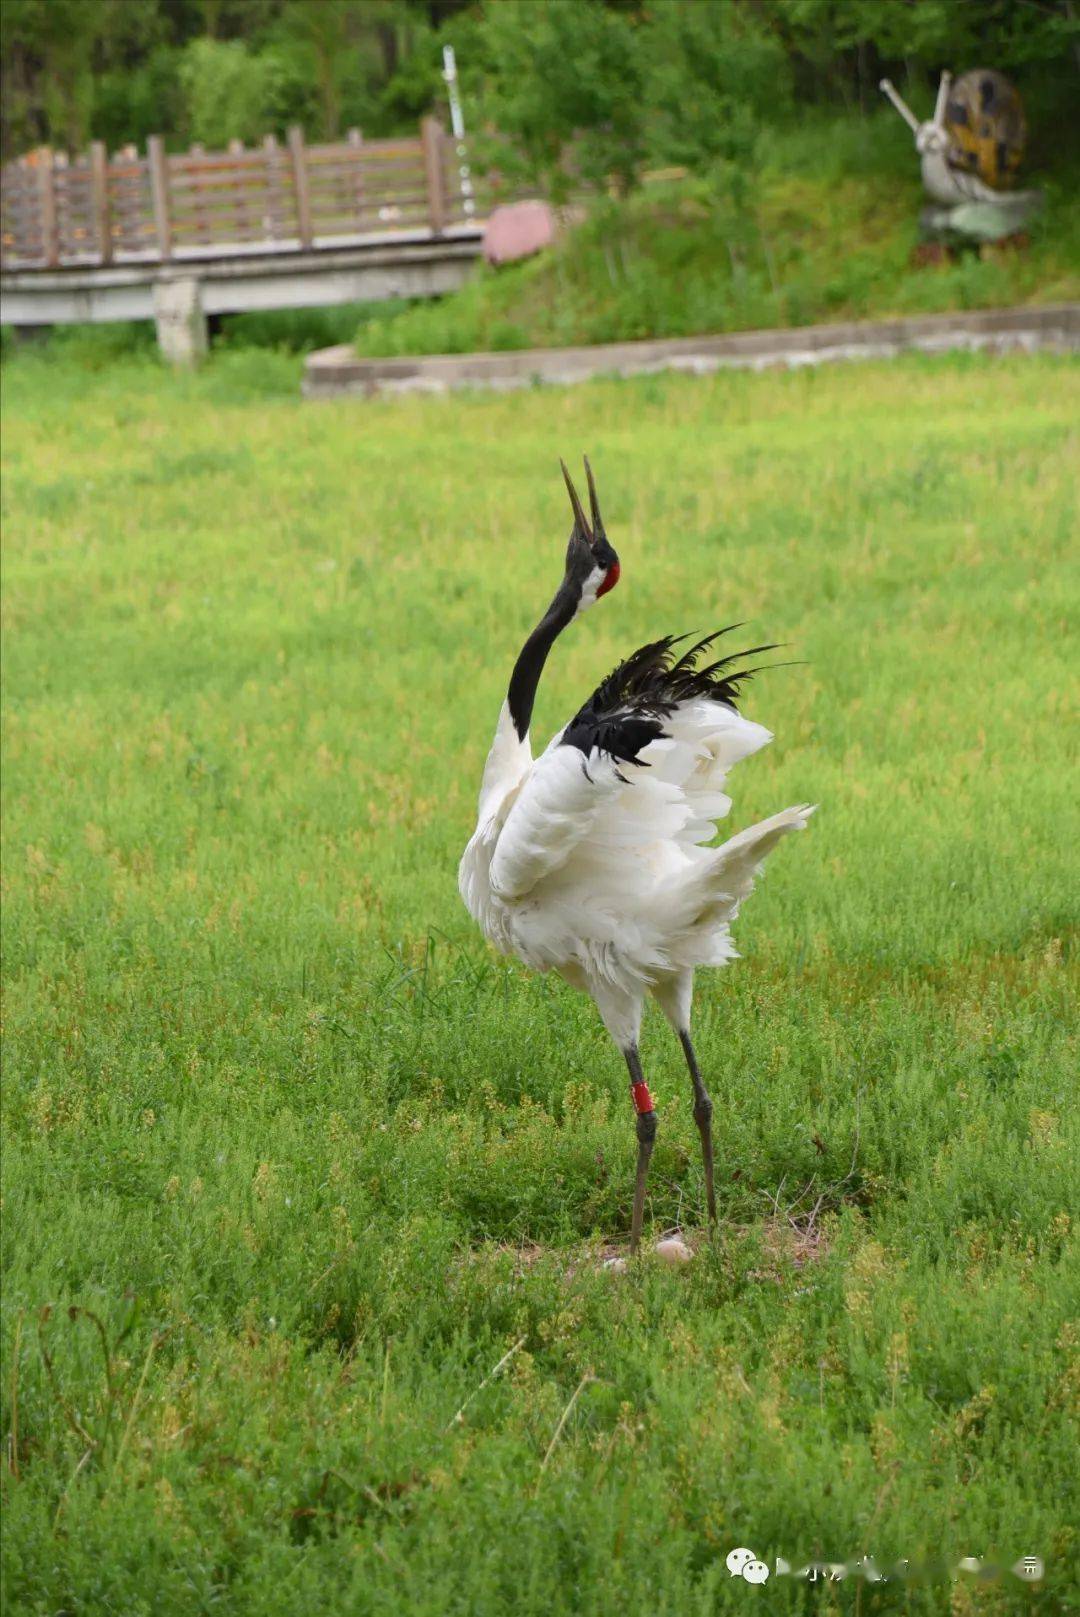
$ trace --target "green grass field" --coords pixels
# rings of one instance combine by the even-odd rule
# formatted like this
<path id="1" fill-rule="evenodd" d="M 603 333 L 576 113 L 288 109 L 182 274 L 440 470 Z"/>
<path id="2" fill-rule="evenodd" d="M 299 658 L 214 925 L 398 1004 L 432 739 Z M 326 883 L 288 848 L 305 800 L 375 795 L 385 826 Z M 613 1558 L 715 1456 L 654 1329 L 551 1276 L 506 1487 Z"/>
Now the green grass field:
<path id="1" fill-rule="evenodd" d="M 1074 942 L 1079 884 L 1072 686 L 1080 369 L 1065 358 L 920 360 L 783 375 L 656 378 L 509 395 L 300 405 L 292 360 L 238 352 L 185 379 L 135 358 L 98 373 L 30 354 L 5 367 L 3 1454 L 5 1594 L 11 1613 L 420 1613 L 1069 1612 L 1077 1599 L 1080 1307 Z M 624 582 L 559 644 L 540 692 L 538 734 L 552 730 L 621 652 L 658 633 L 744 620 L 807 662 L 761 678 L 746 706 L 778 739 L 736 777 L 735 825 L 806 798 L 823 805 L 808 832 L 779 851 L 737 928 L 744 960 L 699 980 L 698 1045 L 715 1102 L 722 1229 L 686 1269 L 598 1273 L 590 1249 L 627 1231 L 635 1142 L 623 1067 L 587 1001 L 488 954 L 458 901 L 455 878 L 487 746 L 515 652 L 558 579 L 568 523 L 556 456 L 592 454 Z M 789 1559 L 1047 1560 L 1041 1589 L 958 1576 L 816 1590 L 789 1577 L 752 1590 L 723 1565 L 734 1545 Z M 661 1114 L 648 1217 L 697 1229 L 703 1192 L 688 1085 L 676 1045 L 652 1020 L 642 1051 Z"/>

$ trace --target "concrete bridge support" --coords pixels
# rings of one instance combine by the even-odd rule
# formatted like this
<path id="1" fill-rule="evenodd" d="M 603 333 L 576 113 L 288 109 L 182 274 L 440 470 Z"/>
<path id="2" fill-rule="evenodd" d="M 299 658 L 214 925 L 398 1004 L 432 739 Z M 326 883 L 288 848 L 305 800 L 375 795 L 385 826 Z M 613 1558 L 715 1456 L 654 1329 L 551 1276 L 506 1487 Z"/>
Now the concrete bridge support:
<path id="1" fill-rule="evenodd" d="M 154 318 L 159 348 L 164 359 L 178 367 L 193 368 L 205 357 L 208 347 L 208 328 L 200 281 L 194 277 L 161 279 L 155 283 L 153 291 Z"/>

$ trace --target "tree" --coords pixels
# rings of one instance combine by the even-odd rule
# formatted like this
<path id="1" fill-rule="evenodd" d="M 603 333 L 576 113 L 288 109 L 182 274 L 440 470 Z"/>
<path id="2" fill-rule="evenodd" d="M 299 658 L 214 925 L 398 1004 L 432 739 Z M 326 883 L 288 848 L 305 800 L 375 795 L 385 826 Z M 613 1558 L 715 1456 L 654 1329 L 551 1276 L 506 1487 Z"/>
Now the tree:
<path id="1" fill-rule="evenodd" d="M 2 75 L 3 145 L 5 156 L 42 142 L 78 150 L 96 130 L 100 85 L 110 74 L 139 72 L 167 38 L 167 24 L 159 0 L 4 0 L 0 7 L 0 69 Z"/>
<path id="2" fill-rule="evenodd" d="M 647 91 L 651 156 L 657 161 L 707 169 L 719 160 L 750 161 L 761 124 L 773 123 L 789 112 L 791 103 L 791 70 L 780 39 L 747 7 L 702 4 L 697 0 L 665 0 L 651 10 L 643 42 L 649 65 Z"/>
<path id="3" fill-rule="evenodd" d="M 179 66 L 179 77 L 185 108 L 188 137 L 210 148 L 222 148 L 233 138 L 254 143 L 275 123 L 275 102 L 279 79 L 273 55 L 266 53 L 251 53 L 240 40 L 225 41 L 206 36 L 191 40 L 184 49 Z"/>
<path id="4" fill-rule="evenodd" d="M 502 136 L 501 155 L 504 166 L 516 168 L 557 198 L 565 195 L 574 177 L 601 186 L 611 177 L 624 188 L 635 183 L 645 151 L 643 117 L 644 65 L 635 21 L 593 0 L 548 0 L 542 7 L 529 0 L 504 0 L 485 11 L 481 39 L 486 61 L 482 104 L 486 120 Z"/>

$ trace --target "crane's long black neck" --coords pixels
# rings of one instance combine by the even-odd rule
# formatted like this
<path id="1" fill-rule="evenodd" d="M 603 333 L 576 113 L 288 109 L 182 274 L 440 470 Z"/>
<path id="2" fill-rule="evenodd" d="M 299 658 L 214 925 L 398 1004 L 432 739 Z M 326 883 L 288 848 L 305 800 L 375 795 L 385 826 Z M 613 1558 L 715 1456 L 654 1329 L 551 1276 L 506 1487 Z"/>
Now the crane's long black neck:
<path id="1" fill-rule="evenodd" d="M 579 598 L 564 585 L 556 595 L 540 622 L 527 639 L 517 659 L 508 688 L 508 705 L 518 738 L 523 741 L 529 731 L 537 687 L 550 650 L 556 638 L 574 618 Z"/>

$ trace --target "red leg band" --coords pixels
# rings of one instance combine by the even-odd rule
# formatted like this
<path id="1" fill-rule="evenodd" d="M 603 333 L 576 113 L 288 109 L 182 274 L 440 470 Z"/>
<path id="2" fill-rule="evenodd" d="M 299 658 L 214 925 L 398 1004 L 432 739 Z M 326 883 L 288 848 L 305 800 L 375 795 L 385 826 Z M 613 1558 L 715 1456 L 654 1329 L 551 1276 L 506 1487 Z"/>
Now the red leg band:
<path id="1" fill-rule="evenodd" d="M 636 1113 L 641 1114 L 654 1112 L 654 1104 L 647 1084 L 643 1081 L 638 1083 L 631 1084 L 632 1099 Z"/>

